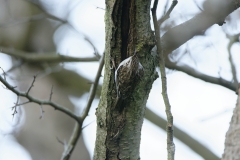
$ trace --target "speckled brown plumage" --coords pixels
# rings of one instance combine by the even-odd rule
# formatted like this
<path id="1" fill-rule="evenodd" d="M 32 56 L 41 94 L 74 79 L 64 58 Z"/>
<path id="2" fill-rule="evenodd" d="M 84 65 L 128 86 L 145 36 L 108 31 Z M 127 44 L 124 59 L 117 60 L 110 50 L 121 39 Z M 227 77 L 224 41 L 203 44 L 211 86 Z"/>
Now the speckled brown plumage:
<path id="1" fill-rule="evenodd" d="M 133 56 L 131 56 L 120 63 L 116 71 L 115 72 L 115 80 L 117 92 L 117 98 L 126 99 L 134 88 L 135 84 L 138 82 L 141 77 L 143 77 L 144 72 L 143 67 L 139 61 L 136 51 Z"/>

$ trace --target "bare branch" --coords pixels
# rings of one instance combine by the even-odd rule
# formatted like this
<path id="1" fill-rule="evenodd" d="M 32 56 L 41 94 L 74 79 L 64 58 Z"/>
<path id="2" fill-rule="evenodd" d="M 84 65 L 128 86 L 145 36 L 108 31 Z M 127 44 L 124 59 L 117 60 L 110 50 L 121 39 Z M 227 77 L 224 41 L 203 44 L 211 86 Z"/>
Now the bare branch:
<path id="1" fill-rule="evenodd" d="M 82 127 L 82 130 L 89 126 L 91 124 L 97 120 L 94 120 L 92 121 L 86 125 Z"/>
<path id="2" fill-rule="evenodd" d="M 40 105 L 40 114 L 41 112 L 39 119 L 42 119 L 45 111 L 43 109 L 42 105 Z"/>
<path id="3" fill-rule="evenodd" d="M 161 26 L 162 23 L 169 18 L 170 18 L 170 15 L 175 6 L 177 5 L 178 1 L 177 0 L 173 0 L 171 6 L 170 7 L 166 13 L 161 19 L 157 21 L 159 26 Z"/>
<path id="4" fill-rule="evenodd" d="M 100 57 L 99 52 L 95 46 L 87 35 L 84 35 L 85 38 L 84 39 L 93 47 L 95 56 L 99 59 L 101 58 L 101 55 Z"/>
<path id="5" fill-rule="evenodd" d="M 236 86 L 231 82 L 224 79 L 220 77 L 218 78 L 204 74 L 185 64 L 179 65 L 175 63 L 171 62 L 170 61 L 166 59 L 166 67 L 170 69 L 177 70 L 185 73 L 191 76 L 202 80 L 207 82 L 215 84 L 220 85 L 229 89 L 233 91 L 236 91 Z"/>
<path id="6" fill-rule="evenodd" d="M 99 80 L 101 76 L 101 74 L 104 64 L 104 53 L 102 57 L 101 57 L 99 66 L 96 77 L 95 76 L 95 80 L 90 89 L 90 91 L 87 105 L 81 117 L 81 118 L 83 121 L 86 117 L 89 111 L 93 100 L 95 96 L 98 85 Z"/>
<path id="7" fill-rule="evenodd" d="M 17 101 L 15 107 L 13 108 L 14 110 L 13 116 L 17 113 L 16 108 L 18 105 L 22 105 L 26 103 L 33 102 L 34 102 L 40 105 L 41 109 L 41 113 L 40 120 L 43 116 L 43 112 L 42 106 L 43 104 L 47 104 L 53 107 L 54 108 L 59 110 L 65 113 L 76 120 L 79 123 L 76 123 L 75 128 L 71 137 L 70 142 L 69 140 L 69 145 L 65 145 L 65 148 L 62 159 L 67 160 L 74 148 L 79 137 L 81 133 L 81 127 L 78 126 L 82 126 L 82 121 L 73 113 L 67 109 L 49 101 L 50 102 L 48 102 L 37 100 L 25 93 L 22 93 L 18 91 L 13 87 L 9 84 L 0 76 L 0 80 L 5 86 L 16 94 L 18 95 Z M 19 96 L 25 97 L 26 98 L 30 100 L 21 104 L 18 104 L 19 98 Z M 29 92 L 33 85 L 35 80 L 35 77 L 34 79 L 31 86 L 29 88 L 27 93 L 29 93 Z M 61 141 L 59 140 L 58 140 L 59 142 Z M 52 89 L 51 92 L 52 94 Z"/>
<path id="8" fill-rule="evenodd" d="M 49 99 L 49 101 L 51 101 L 53 93 L 53 86 L 52 84 L 50 96 Z"/>
<path id="9" fill-rule="evenodd" d="M 31 62 L 44 63 L 42 62 L 51 63 L 69 62 L 89 62 L 96 61 L 99 59 L 95 57 L 82 58 L 66 56 L 58 54 L 56 54 L 53 52 L 43 53 L 39 54 L 35 53 L 31 53 L 18 50 L 8 48 L 4 47 L 0 47 L 0 53 L 6 54 L 14 57 L 19 58 L 27 62 Z"/>
<path id="10" fill-rule="evenodd" d="M 233 2 L 233 0 L 230 0 L 214 1 L 209 0 L 205 2 L 215 2 L 210 4 L 209 8 L 213 8 L 209 11 L 203 10 L 205 11 L 198 14 L 191 19 L 187 21 L 168 30 L 162 37 L 162 47 L 166 50 L 163 54 L 168 54 L 179 47 L 186 42 L 196 35 L 202 34 L 203 32 L 211 26 L 215 24 L 219 24 L 224 21 L 225 18 L 231 13 L 235 10 L 240 7 L 240 3 L 238 4 Z M 210 14 L 208 13 L 212 11 L 217 11 L 215 12 Z"/>
<path id="11" fill-rule="evenodd" d="M 0 67 L 0 69 L 1 69 L 3 73 L 4 79 L 6 82 L 6 74 L 4 70 Z"/>
<path id="12" fill-rule="evenodd" d="M 34 85 L 34 83 L 36 79 L 37 76 L 35 74 L 32 82 L 29 88 L 28 87 L 28 92 L 27 90 L 26 95 L 28 95 L 31 89 Z"/>
<path id="13" fill-rule="evenodd" d="M 96 10 L 97 9 L 105 10 L 106 9 L 96 6 Z"/>
<path id="14" fill-rule="evenodd" d="M 238 86 L 238 82 L 237 78 L 236 67 L 233 61 L 232 55 L 231 53 L 231 49 L 232 45 L 236 42 L 239 42 L 238 37 L 239 39 L 240 34 L 240 33 L 233 36 L 227 35 L 226 35 L 229 40 L 228 46 L 227 46 L 229 57 L 229 61 L 231 68 L 233 78 L 233 82 L 236 88 Z"/>
<path id="15" fill-rule="evenodd" d="M 63 153 L 62 154 L 61 160 L 69 160 L 72 152 L 73 151 L 75 147 L 79 137 L 81 134 L 82 128 L 81 130 L 82 124 L 83 123 L 75 123 L 75 126 L 69 141 L 65 148 Z"/>
<path id="16" fill-rule="evenodd" d="M 0 80 L 6 87 L 7 88 L 17 95 L 18 96 L 24 97 L 28 99 L 30 104 L 30 102 L 33 102 L 40 105 L 48 105 L 54 108 L 55 109 L 60 111 L 68 115 L 74 119 L 79 123 L 82 123 L 77 115 L 76 115 L 71 111 L 69 109 L 59 105 L 50 101 L 45 101 L 37 99 L 31 96 L 27 93 L 25 93 L 21 92 L 14 88 L 17 88 L 12 86 L 3 78 L 1 77 L 3 76 L 0 76 Z M 28 89 L 29 91 L 31 90 L 29 89 Z"/>
<path id="17" fill-rule="evenodd" d="M 12 115 L 14 119 L 14 115 L 17 114 L 17 108 L 19 100 L 19 96 L 17 96 L 17 100 L 14 106 L 12 107 L 13 113 Z"/>
<path id="18" fill-rule="evenodd" d="M 196 1 L 197 0 L 193 0 L 193 1 L 197 7 L 200 11 L 204 11 L 203 10 Z"/>
<path id="19" fill-rule="evenodd" d="M 208 82 L 214 84 L 219 85 L 223 87 L 227 88 L 235 92 L 237 88 L 237 86 L 233 83 L 230 81 L 223 79 L 221 76 L 217 77 L 210 76 L 206 74 L 202 73 L 198 71 L 192 67 L 186 64 L 181 64 L 173 62 L 170 61 L 167 54 L 165 54 L 165 64 L 167 68 L 174 70 L 180 71 L 189 75 L 195 78 L 197 78 L 206 82 Z M 154 52 L 156 52 L 155 50 Z M 156 56 L 156 53 L 155 54 Z"/>
<path id="20" fill-rule="evenodd" d="M 22 103 L 18 103 L 19 101 L 19 96 L 17 96 L 17 101 L 13 107 L 12 106 L 13 114 L 12 113 L 14 119 L 14 115 L 17 114 L 17 107 L 20 106 L 24 105 L 28 103 L 30 103 L 30 101 L 27 101 Z"/>
<path id="21" fill-rule="evenodd" d="M 164 16 L 166 14 L 168 7 L 170 1 L 168 0 L 167 1 L 165 4 L 163 14 Z"/>
<path id="22" fill-rule="evenodd" d="M 160 28 L 160 27 L 158 24 L 156 13 L 158 1 L 159 0 L 155 0 L 154 3 L 152 10 L 153 21 L 154 25 L 156 42 L 157 50 L 157 55 L 159 55 L 159 63 L 161 75 L 162 85 L 162 94 L 165 105 L 167 118 L 167 124 L 166 128 L 167 134 L 167 146 L 168 156 L 168 160 L 174 160 L 175 149 L 175 145 L 173 141 L 173 117 L 171 111 L 171 107 L 168 96 L 167 91 L 167 83 L 165 69 L 165 65 L 164 54 L 165 50 L 161 47 Z M 164 17 L 165 17 L 161 23 L 168 18 L 169 18 L 169 15 L 178 2 L 179 1 L 173 0 L 170 8 Z"/>
<path id="23" fill-rule="evenodd" d="M 15 103 L 15 104 L 14 108 L 16 106 L 18 106 L 24 105 L 31 102 L 29 101 L 25 101 L 27 102 L 19 103 Z M 19 97 L 19 96 L 18 95 L 18 97 Z M 13 107 L 12 107 L 12 108 L 13 108 Z"/>
<path id="24" fill-rule="evenodd" d="M 65 143 L 57 137 L 56 136 L 57 141 L 64 146 L 67 144 Z"/>

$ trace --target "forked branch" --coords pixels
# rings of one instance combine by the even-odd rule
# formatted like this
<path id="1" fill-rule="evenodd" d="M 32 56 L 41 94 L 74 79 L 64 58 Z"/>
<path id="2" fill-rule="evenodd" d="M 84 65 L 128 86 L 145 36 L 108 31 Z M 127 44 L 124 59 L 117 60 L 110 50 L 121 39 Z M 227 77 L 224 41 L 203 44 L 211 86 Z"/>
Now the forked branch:
<path id="1" fill-rule="evenodd" d="M 175 148 L 175 146 L 173 140 L 173 116 L 172 116 L 170 103 L 168 98 L 167 89 L 167 83 L 165 69 L 164 53 L 164 49 L 161 47 L 160 30 L 160 26 L 158 25 L 156 13 L 158 2 L 158 0 L 154 0 L 154 5 L 152 9 L 152 13 L 155 31 L 156 43 L 157 49 L 157 53 L 159 56 L 159 63 L 161 75 L 162 85 L 162 94 L 165 105 L 167 118 L 167 124 L 166 128 L 167 132 L 167 146 L 168 156 L 168 160 L 174 160 Z M 167 12 L 163 19 L 163 21 L 170 17 L 169 16 L 171 12 L 178 2 L 179 1 L 173 0 L 172 4 L 170 8 Z"/>
<path id="2" fill-rule="evenodd" d="M 5 86 L 5 87 L 14 93 L 19 97 L 26 97 L 24 98 L 28 99 L 28 103 L 32 102 L 40 105 L 48 105 L 54 108 L 55 109 L 60 111 L 66 114 L 74 119 L 78 122 L 80 122 L 80 121 L 79 117 L 67 108 L 55 103 L 51 102 L 52 101 L 47 101 L 36 99 L 36 98 L 29 95 L 29 93 L 34 84 L 34 83 L 36 76 L 34 79 L 32 83 L 28 89 L 27 92 L 21 92 L 16 89 L 16 87 L 9 84 L 6 79 L 1 76 L 0 75 L 0 80 Z M 18 105 L 20 104 L 16 105 L 14 106 L 20 106 Z"/>

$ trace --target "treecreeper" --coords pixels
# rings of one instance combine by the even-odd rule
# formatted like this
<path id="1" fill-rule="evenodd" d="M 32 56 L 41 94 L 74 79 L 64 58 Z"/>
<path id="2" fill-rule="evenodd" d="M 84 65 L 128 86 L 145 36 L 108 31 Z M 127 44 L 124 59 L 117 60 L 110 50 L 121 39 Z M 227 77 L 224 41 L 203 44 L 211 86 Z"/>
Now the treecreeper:
<path id="1" fill-rule="evenodd" d="M 135 51 L 134 55 L 129 57 L 121 62 L 115 72 L 115 82 L 116 86 L 117 96 L 114 106 L 116 107 L 120 107 L 120 110 L 122 110 L 121 105 L 124 100 L 128 97 L 129 97 L 137 83 L 140 81 L 144 74 L 144 69 L 138 58 L 138 53 Z"/>

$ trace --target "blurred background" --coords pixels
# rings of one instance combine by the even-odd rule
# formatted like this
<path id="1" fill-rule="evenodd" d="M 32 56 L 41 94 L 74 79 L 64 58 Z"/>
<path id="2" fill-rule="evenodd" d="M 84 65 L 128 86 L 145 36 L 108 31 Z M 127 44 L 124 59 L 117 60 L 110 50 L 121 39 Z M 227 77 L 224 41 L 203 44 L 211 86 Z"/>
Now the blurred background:
<path id="1" fill-rule="evenodd" d="M 90 87 L 98 68 L 99 62 L 77 62 L 65 63 L 31 62 L 18 56 L 10 56 L 4 53 L 13 53 L 30 55 L 37 54 L 57 54 L 75 57 L 98 57 L 102 55 L 105 46 L 104 15 L 105 1 L 101 0 L 54 0 L 50 1 L 44 0 L 0 0 L 0 52 L 6 51 L 0 54 L 0 67 L 6 72 L 7 81 L 22 91 L 27 91 L 33 79 L 33 75 L 38 75 L 30 94 L 36 98 L 48 100 L 53 85 L 52 101 L 67 107 L 80 115 L 86 104 Z M 200 76 L 195 78 L 183 72 L 167 68 L 168 91 L 174 119 L 175 128 L 181 130 L 184 134 L 174 139 L 176 147 L 176 159 L 183 160 L 189 159 L 200 160 L 205 159 L 196 150 L 204 150 L 195 146 L 193 140 L 200 144 L 209 152 L 220 158 L 223 152 L 225 136 L 237 98 L 234 90 L 225 86 L 205 82 Z M 0 160 L 12 160 L 16 159 L 27 160 L 48 160 L 60 159 L 65 146 L 61 144 L 67 142 L 73 130 L 74 120 L 62 113 L 48 106 L 41 106 L 31 103 L 18 107 L 17 114 L 13 116 L 12 108 L 17 100 L 17 96 L 3 86 L 0 91 Z M 171 54 L 168 58 L 180 67 L 186 67 L 191 68 L 203 75 L 223 79 L 236 86 L 239 78 L 240 57 L 239 52 L 240 48 L 239 41 L 240 25 L 239 20 L 240 10 L 236 11 L 226 18 L 224 26 L 214 25 L 200 35 L 194 37 Z M 163 127 L 166 119 L 164 105 L 161 94 L 161 82 L 158 78 L 153 85 L 147 104 L 148 108 L 142 129 L 141 148 L 141 159 L 145 160 L 166 159 L 167 155 L 166 146 L 166 133 Z M 101 78 L 96 97 L 88 116 L 84 122 L 85 127 L 72 156 L 71 160 L 90 160 L 93 154 L 96 130 L 96 123 L 95 110 L 98 104 L 103 77 Z M 192 18 L 206 8 L 207 3 L 202 0 L 186 0 L 179 2 L 171 14 L 171 18 L 162 24 L 161 30 L 163 35 L 169 29 Z M 162 16 L 172 2 L 163 1 L 159 2 L 158 17 Z M 27 102 L 22 97 L 21 102 Z M 157 120 L 152 119 L 156 115 Z"/>

